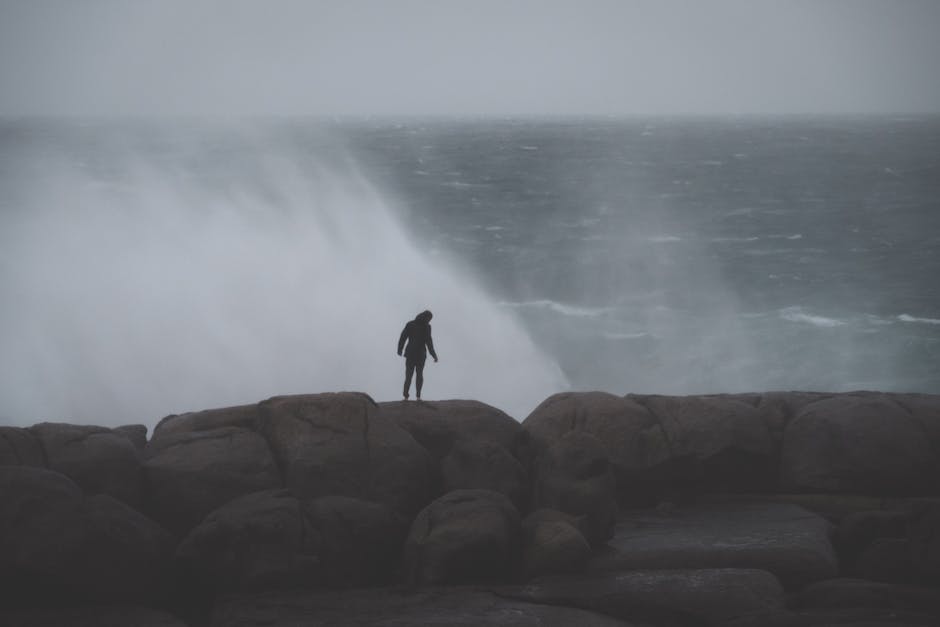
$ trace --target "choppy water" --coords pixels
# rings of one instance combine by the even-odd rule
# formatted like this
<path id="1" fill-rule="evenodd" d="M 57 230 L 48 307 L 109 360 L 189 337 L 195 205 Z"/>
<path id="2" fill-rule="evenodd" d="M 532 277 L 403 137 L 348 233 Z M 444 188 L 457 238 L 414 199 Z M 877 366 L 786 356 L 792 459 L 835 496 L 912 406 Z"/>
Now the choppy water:
<path id="1" fill-rule="evenodd" d="M 298 391 L 361 389 L 380 399 L 397 397 L 400 363 L 389 353 L 406 318 L 431 307 L 441 364 L 428 367 L 429 397 L 480 397 L 521 417 L 547 394 L 565 388 L 674 393 L 785 389 L 845 390 L 858 389 L 940 392 L 940 124 L 936 118 L 647 119 L 403 121 L 99 122 L 4 121 L 0 126 L 0 340 L 0 415 L 15 421 L 65 417 L 93 422 L 151 421 L 162 414 Z"/>

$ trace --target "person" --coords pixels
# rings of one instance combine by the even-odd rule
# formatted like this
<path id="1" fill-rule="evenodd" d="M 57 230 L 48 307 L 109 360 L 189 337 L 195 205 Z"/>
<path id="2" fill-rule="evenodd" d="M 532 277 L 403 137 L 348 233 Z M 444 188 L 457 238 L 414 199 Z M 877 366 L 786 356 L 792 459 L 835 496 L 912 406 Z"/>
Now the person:
<path id="1" fill-rule="evenodd" d="M 431 311 L 425 310 L 417 315 L 414 320 L 409 321 L 405 326 L 399 338 L 397 354 L 401 357 L 404 347 L 404 355 L 406 359 L 406 371 L 403 392 L 403 396 L 405 400 L 409 399 L 409 393 L 413 374 L 416 374 L 415 388 L 417 400 L 420 400 L 423 384 L 423 371 L 428 351 L 436 363 L 438 359 L 433 344 L 430 322 L 432 315 Z"/>

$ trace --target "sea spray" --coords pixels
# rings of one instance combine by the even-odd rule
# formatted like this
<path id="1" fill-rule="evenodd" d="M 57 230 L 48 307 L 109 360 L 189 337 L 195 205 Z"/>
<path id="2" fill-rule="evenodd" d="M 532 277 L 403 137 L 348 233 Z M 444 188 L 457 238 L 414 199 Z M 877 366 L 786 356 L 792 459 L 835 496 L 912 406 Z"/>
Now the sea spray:
<path id="1" fill-rule="evenodd" d="M 168 413 L 255 401 L 277 394 L 357 389 L 384 401 L 400 396 L 404 365 L 394 349 L 402 325 L 425 307 L 433 311 L 435 341 L 441 361 L 426 368 L 426 398 L 474 398 L 498 406 L 520 419 L 547 395 L 568 387 L 558 367 L 529 339 L 512 312 L 493 303 L 471 276 L 441 255 L 431 259 L 398 220 L 390 202 L 364 178 L 339 141 L 319 131 L 300 138 L 272 129 L 224 125 L 94 129 L 29 127 L 30 149 L 18 151 L 20 176 L 3 194 L 0 289 L 4 303 L 0 333 L 0 421 L 26 424 L 46 419 L 113 425 L 137 421 L 151 424 Z"/>

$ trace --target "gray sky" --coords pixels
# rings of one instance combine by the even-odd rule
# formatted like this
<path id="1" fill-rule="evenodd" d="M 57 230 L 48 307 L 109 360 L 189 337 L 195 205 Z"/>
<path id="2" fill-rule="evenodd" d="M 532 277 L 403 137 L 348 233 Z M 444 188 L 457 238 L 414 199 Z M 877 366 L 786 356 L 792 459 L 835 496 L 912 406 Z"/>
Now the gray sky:
<path id="1" fill-rule="evenodd" d="M 940 0 L 459 0 L 0 0 L 0 114 L 497 114 L 764 113 L 793 112 L 940 112 Z"/>

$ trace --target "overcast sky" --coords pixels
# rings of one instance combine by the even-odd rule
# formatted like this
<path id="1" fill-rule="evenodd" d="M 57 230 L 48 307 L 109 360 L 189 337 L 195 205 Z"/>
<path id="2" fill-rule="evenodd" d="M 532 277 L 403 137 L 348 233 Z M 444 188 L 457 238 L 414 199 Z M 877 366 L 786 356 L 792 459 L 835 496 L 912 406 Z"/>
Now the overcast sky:
<path id="1" fill-rule="evenodd" d="M 612 114 L 653 113 L 940 112 L 940 0 L 332 0 L 0 0 L 0 114 L 391 114 Z"/>

